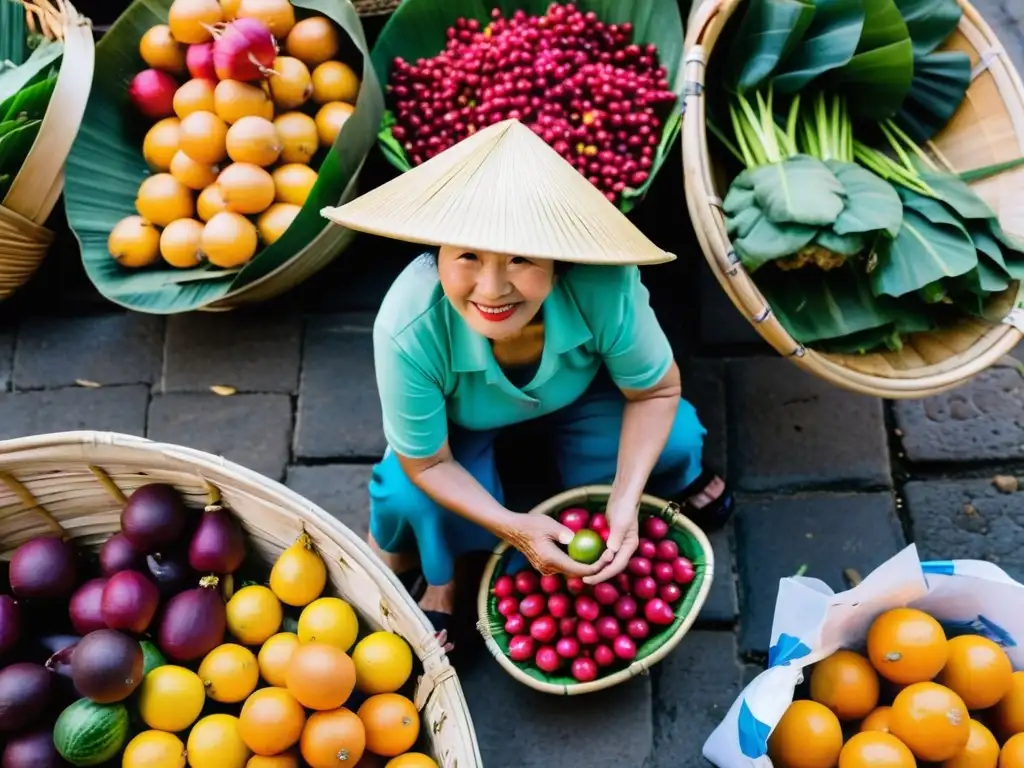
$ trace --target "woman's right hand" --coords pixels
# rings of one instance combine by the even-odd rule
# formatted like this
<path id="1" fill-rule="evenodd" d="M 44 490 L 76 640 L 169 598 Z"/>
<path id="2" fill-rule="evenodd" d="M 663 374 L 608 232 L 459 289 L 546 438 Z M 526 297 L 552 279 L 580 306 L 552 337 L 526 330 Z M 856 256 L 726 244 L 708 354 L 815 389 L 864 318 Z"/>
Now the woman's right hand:
<path id="1" fill-rule="evenodd" d="M 572 559 L 559 545 L 567 546 L 572 540 L 574 535 L 573 531 L 550 516 L 541 514 L 513 514 L 506 529 L 502 533 L 502 537 L 523 554 L 534 568 L 544 575 L 559 573 L 569 576 L 583 577 L 596 573 L 606 564 L 608 554 L 607 550 L 598 561 L 590 565 L 583 564 Z"/>

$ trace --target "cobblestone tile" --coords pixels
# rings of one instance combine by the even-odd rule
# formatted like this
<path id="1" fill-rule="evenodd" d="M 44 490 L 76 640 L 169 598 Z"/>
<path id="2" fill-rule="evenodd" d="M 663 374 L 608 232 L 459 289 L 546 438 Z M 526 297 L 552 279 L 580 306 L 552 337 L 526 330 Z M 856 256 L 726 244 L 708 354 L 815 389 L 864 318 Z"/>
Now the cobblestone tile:
<path id="1" fill-rule="evenodd" d="M 369 504 L 367 488 L 372 469 L 371 465 L 319 465 L 315 466 L 292 466 L 288 468 L 285 485 L 333 515 L 360 537 L 365 538 L 368 530 L 368 518 Z"/>
<path id="2" fill-rule="evenodd" d="M 301 351 L 301 318 L 296 314 L 272 315 L 250 311 L 223 313 L 194 313 L 173 316 L 168 320 L 166 351 L 163 376 L 163 391 L 205 391 L 214 385 L 229 385 L 241 392 L 277 392 L 293 394 L 297 391 Z"/>
<path id="3" fill-rule="evenodd" d="M 734 571 L 734 560 L 731 541 L 733 533 L 731 524 L 726 528 L 708 535 L 713 548 L 715 559 L 714 579 L 706 601 L 699 615 L 698 621 L 711 622 L 734 622 L 738 614 L 738 602 Z"/>
<path id="4" fill-rule="evenodd" d="M 914 539 L 922 559 L 978 559 L 992 562 L 1003 568 L 1015 579 L 1024 581 L 1024 491 L 1008 494 L 999 492 L 990 480 L 943 481 L 916 481 L 906 484 L 904 491 L 913 527 Z"/>
<path id="5" fill-rule="evenodd" d="M 949 392 L 922 399 L 896 402 L 894 406 L 897 424 L 902 434 L 902 443 L 908 458 L 915 462 L 962 462 L 984 460 L 1024 460 L 1024 379 L 1018 371 L 1009 367 L 994 367 L 980 374 L 970 382 Z"/>
<path id="6" fill-rule="evenodd" d="M 704 461 L 707 466 L 724 473 L 727 468 L 727 437 L 725 363 L 719 360 L 705 359 L 697 359 L 688 364 L 683 375 L 683 396 L 696 408 L 698 416 L 708 432 L 705 438 Z"/>
<path id="7" fill-rule="evenodd" d="M 302 458 L 376 458 L 382 456 L 386 446 L 382 428 L 382 419 L 373 366 L 372 331 L 373 316 L 367 313 L 320 316 L 310 318 L 306 328 L 295 440 L 295 454 Z"/>
<path id="8" fill-rule="evenodd" d="M 848 588 L 843 579 L 843 569 L 852 568 L 865 575 L 905 546 L 903 532 L 896 516 L 894 498 L 889 492 L 857 494 L 811 494 L 780 498 L 744 497 L 739 500 L 736 525 L 737 552 L 741 613 L 739 643 L 743 653 L 762 653 L 768 650 L 779 579 L 796 574 L 804 565 L 806 575 L 821 579 L 838 592 Z"/>
<path id="9" fill-rule="evenodd" d="M 797 368 L 792 362 L 781 357 L 754 357 L 730 362 L 728 382 L 730 427 L 729 444 L 730 477 L 734 485 L 744 490 L 761 491 L 802 488 L 870 488 L 892 485 L 882 400 L 847 392 Z"/>
<path id="10" fill-rule="evenodd" d="M 144 436 L 146 427 L 146 414 L 150 389 L 143 385 L 94 388 L 75 387 L 27 392 L 0 393 L 0 440 L 46 433 L 82 430 L 112 431 L 137 436 Z"/>
<path id="11" fill-rule="evenodd" d="M 77 379 L 93 381 L 103 385 L 153 383 L 158 377 L 162 358 L 164 321 L 162 317 L 137 313 L 119 313 L 71 317 L 29 317 L 19 329 L 13 365 L 13 384 L 15 389 L 55 388 L 74 385 Z"/>
<path id="12" fill-rule="evenodd" d="M 648 768 L 706 768 L 709 764 L 702 756 L 703 743 L 725 715 L 742 688 L 742 670 L 737 660 L 735 636 L 730 632 L 690 631 L 673 651 L 652 670 L 654 681 L 654 746 Z M 627 765 L 640 765 L 635 761 Z"/>
<path id="13" fill-rule="evenodd" d="M 292 420 L 291 400 L 288 396 L 276 394 L 243 394 L 226 397 L 209 394 L 166 394 L 153 396 L 149 412 L 148 437 L 154 440 L 182 445 L 221 456 L 275 480 L 282 480 L 289 457 L 289 442 Z"/>
<path id="14" fill-rule="evenodd" d="M 549 768 L 553 766 L 599 768 L 639 767 L 650 752 L 652 741 L 651 676 L 641 676 L 608 689 L 569 701 L 562 697 L 535 691 L 510 677 L 485 650 L 480 650 L 469 663 L 460 665 L 458 672 L 472 716 L 484 764 L 489 768 Z M 584 706 L 588 713 L 582 716 Z"/>

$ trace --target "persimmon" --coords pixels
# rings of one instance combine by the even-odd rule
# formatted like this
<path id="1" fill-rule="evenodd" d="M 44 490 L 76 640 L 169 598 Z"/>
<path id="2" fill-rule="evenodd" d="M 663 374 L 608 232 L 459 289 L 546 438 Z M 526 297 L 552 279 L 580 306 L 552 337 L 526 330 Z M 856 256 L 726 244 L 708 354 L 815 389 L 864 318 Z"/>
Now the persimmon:
<path id="1" fill-rule="evenodd" d="M 1024 734 L 1016 734 L 1005 742 L 1000 752 L 998 762 L 998 768 L 1024 768 Z"/>
<path id="2" fill-rule="evenodd" d="M 942 768 L 996 768 L 1000 750 L 999 744 L 989 729 L 977 720 L 971 719 L 969 724 L 970 734 L 966 747 L 957 755 L 942 763 Z"/>
<path id="3" fill-rule="evenodd" d="M 838 768 L 916 768 L 916 762 L 909 748 L 891 734 L 875 731 L 868 731 L 854 734 L 842 748 L 838 760 Z"/>
<path id="4" fill-rule="evenodd" d="M 1002 738 L 1006 739 L 1016 734 L 1024 732 L 1024 671 L 1012 672 L 1010 688 L 992 710 L 994 728 Z"/>
<path id="5" fill-rule="evenodd" d="M 864 718 L 860 726 L 860 731 L 877 731 L 889 733 L 890 729 L 891 707 L 887 706 L 880 706 L 875 709 Z"/>
<path id="6" fill-rule="evenodd" d="M 867 658 L 853 651 L 839 650 L 815 665 L 810 676 L 810 699 L 827 706 L 841 720 L 855 720 L 867 716 L 878 705 L 879 691 L 878 675 Z"/>
<path id="7" fill-rule="evenodd" d="M 1010 689 L 1013 669 L 1009 658 L 1000 646 L 987 638 L 975 635 L 964 635 L 948 640 L 948 659 L 936 681 L 957 693 L 971 710 L 986 709 L 993 706 L 1003 698 Z"/>
<path id="8" fill-rule="evenodd" d="M 771 734 L 768 741 L 768 754 L 776 768 L 834 768 L 843 745 L 842 727 L 836 715 L 824 705 L 809 700 L 795 700 L 790 705 Z"/>
<path id="9" fill-rule="evenodd" d="M 878 616 L 870 626 L 867 637 L 868 656 L 875 669 L 886 679 L 899 684 L 909 684 L 930 681 L 943 669 L 948 657 L 947 639 L 941 625 L 934 618 L 920 610 L 909 608 L 896 608 L 885 612 Z"/>
<path id="10" fill-rule="evenodd" d="M 895 698 L 890 717 L 890 733 L 908 746 L 919 760 L 930 762 L 941 762 L 954 757 L 966 747 L 970 734 L 970 717 L 966 706 L 961 698 L 949 688 L 933 682 L 923 682 L 910 685 Z"/>

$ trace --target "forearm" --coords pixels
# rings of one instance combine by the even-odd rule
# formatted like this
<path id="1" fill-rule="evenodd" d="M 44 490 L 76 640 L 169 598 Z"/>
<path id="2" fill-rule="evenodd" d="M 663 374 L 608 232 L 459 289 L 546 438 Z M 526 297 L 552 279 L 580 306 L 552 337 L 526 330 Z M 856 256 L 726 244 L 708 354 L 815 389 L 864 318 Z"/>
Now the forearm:
<path id="1" fill-rule="evenodd" d="M 512 513 L 495 499 L 464 467 L 452 458 L 437 462 L 411 475 L 413 483 L 439 505 L 484 528 L 500 538 L 505 538 L 509 520 Z"/>
<path id="2" fill-rule="evenodd" d="M 638 501 L 667 443 L 679 406 L 680 396 L 677 388 L 667 388 L 656 396 L 634 400 L 628 400 L 624 408 L 616 473 L 613 484 L 613 496 Z"/>

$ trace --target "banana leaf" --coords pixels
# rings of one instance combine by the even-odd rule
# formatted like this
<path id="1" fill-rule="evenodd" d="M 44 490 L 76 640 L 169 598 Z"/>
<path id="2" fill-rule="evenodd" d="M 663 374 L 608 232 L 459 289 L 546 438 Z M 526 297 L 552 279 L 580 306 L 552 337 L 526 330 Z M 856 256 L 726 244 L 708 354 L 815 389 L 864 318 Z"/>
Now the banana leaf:
<path id="1" fill-rule="evenodd" d="M 350 63 L 358 72 L 362 56 L 362 83 L 355 110 L 318 167 L 319 177 L 301 211 L 287 232 L 274 244 L 263 249 L 239 271 L 206 268 L 180 269 L 162 265 L 141 269 L 124 269 L 113 260 L 107 249 L 108 234 L 121 218 L 135 214 L 135 197 L 140 184 L 150 172 L 140 150 L 148 123 L 138 116 L 127 98 L 126 87 L 132 76 L 146 66 L 137 51 L 140 38 L 153 25 L 165 23 L 172 0 L 135 0 L 97 44 L 94 82 L 83 123 L 66 164 L 65 205 L 69 225 L 80 245 L 85 269 L 91 281 L 106 298 L 129 309 L 156 314 L 169 314 L 196 310 L 217 301 L 281 267 L 306 248 L 316 249 L 315 241 L 326 228 L 334 226 L 319 214 L 323 207 L 336 205 L 353 183 L 374 142 L 383 109 L 383 96 L 371 64 L 361 22 L 352 5 L 342 0 L 292 0 L 299 18 L 319 14 L 333 19 L 352 41 L 347 47 L 356 51 Z"/>
<path id="2" fill-rule="evenodd" d="M 777 92 L 786 94 L 797 93 L 809 85 L 813 80 L 826 72 L 846 65 L 856 52 L 864 25 L 865 15 L 862 0 L 816 0 L 811 24 L 795 49 L 774 72 L 772 82 Z"/>
<path id="3" fill-rule="evenodd" d="M 0 201 L 5 198 L 18 174 L 38 135 L 42 121 L 38 119 L 20 121 L 16 127 L 0 136 Z"/>
<path id="4" fill-rule="evenodd" d="M 931 139 L 947 124 L 962 103 L 971 84 L 971 62 L 966 53 L 959 51 L 939 51 L 917 56 L 914 60 L 914 74 L 909 93 L 893 120 L 919 145 Z"/>
<path id="5" fill-rule="evenodd" d="M 842 185 L 846 193 L 845 205 L 832 227 L 836 235 L 885 231 L 893 238 L 897 235 L 902 219 L 902 204 L 899 195 L 892 185 L 869 170 L 857 164 L 828 159 L 825 163 Z"/>
<path id="6" fill-rule="evenodd" d="M 904 19 L 912 40 L 915 57 L 921 57 L 931 53 L 948 38 L 957 26 L 962 16 L 962 10 L 957 0 L 895 0 L 896 5 Z"/>
<path id="7" fill-rule="evenodd" d="M 8 66 L 16 66 L 22 64 L 28 55 L 26 16 L 26 9 L 19 3 L 8 0 L 0 0 L 0 72 Z"/>
<path id="8" fill-rule="evenodd" d="M 677 137 L 681 124 L 681 103 L 684 85 L 682 68 L 684 32 L 679 6 L 675 0 L 578 0 L 575 4 L 581 11 L 592 11 L 605 23 L 633 23 L 635 41 L 639 44 L 656 44 L 661 65 L 666 67 L 670 89 L 679 97 L 664 122 L 647 180 L 637 188 L 627 188 L 620 197 L 620 210 L 628 213 L 644 198 Z M 551 0 L 403 0 L 387 21 L 373 47 L 372 58 L 380 83 L 388 83 L 393 58 L 400 57 L 408 61 L 433 57 L 446 46 L 446 29 L 460 16 L 487 24 L 492 8 L 499 8 L 507 17 L 518 9 L 530 14 L 545 14 Z M 402 146 L 390 133 L 396 119 L 389 109 L 379 127 L 378 141 L 385 158 L 401 172 L 409 171 L 411 163 Z"/>
<path id="9" fill-rule="evenodd" d="M 742 18 L 729 52 L 728 86 L 740 93 L 755 89 L 775 71 L 776 67 L 792 53 L 811 29 L 816 15 L 816 3 L 811 0 L 751 0 Z"/>
<path id="10" fill-rule="evenodd" d="M 35 80 L 37 77 L 60 58 L 63 53 L 63 43 L 56 41 L 44 40 L 32 53 L 26 61 L 18 66 L 12 68 L 0 69 L 0 102 L 5 102 Z"/>

